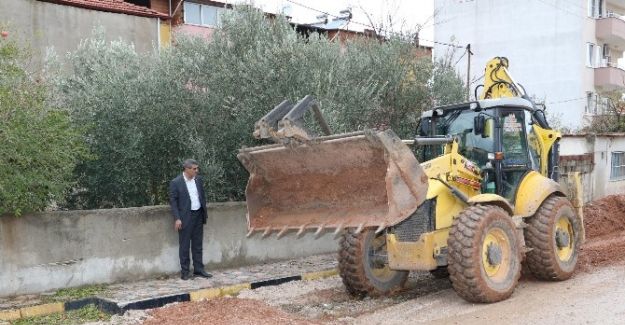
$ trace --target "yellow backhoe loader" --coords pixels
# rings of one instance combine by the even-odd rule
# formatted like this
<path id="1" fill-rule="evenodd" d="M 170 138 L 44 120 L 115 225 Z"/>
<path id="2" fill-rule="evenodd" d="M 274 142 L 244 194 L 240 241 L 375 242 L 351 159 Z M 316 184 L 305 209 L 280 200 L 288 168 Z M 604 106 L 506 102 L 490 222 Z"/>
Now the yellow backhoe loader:
<path id="1" fill-rule="evenodd" d="M 434 109 L 423 112 L 415 139 L 401 140 L 390 130 L 372 130 L 343 134 L 332 134 L 313 98 L 308 96 L 294 104 L 284 101 L 256 123 L 254 135 L 258 138 L 272 139 L 276 144 L 241 149 L 237 157 L 251 174 L 246 188 L 249 236 L 261 231 L 264 237 L 276 232 L 279 238 L 293 231 L 297 237 L 311 229 L 318 234 L 330 228 L 340 237 L 339 262 L 340 275 L 349 293 L 359 296 L 389 294 L 401 288 L 411 270 L 430 271 L 435 276 L 449 276 L 455 290 L 462 298 L 472 302 L 494 302 L 509 298 L 517 284 L 523 262 L 535 277 L 545 280 L 565 280 L 573 275 L 583 237 L 581 188 L 578 175 L 560 175 L 558 169 L 558 141 L 562 135 L 548 126 L 543 109 L 534 103 L 508 73 L 508 59 L 497 57 L 487 63 L 483 88 L 478 100 Z M 302 124 L 306 111 L 311 111 L 325 135 L 317 136 Z"/>

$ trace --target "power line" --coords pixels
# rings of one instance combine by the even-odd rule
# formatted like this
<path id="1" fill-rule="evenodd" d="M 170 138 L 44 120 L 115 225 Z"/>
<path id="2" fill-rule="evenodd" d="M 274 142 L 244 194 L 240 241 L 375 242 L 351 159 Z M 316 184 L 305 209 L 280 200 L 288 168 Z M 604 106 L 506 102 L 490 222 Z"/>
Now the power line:
<path id="1" fill-rule="evenodd" d="M 454 20 L 451 18 L 449 18 L 445 20 L 437 21 L 439 22 L 434 22 L 435 20 L 435 16 L 438 14 L 435 10 L 435 12 L 432 16 L 428 18 L 424 24 L 422 25 L 419 24 L 420 28 L 423 29 L 436 26 L 439 25 L 445 24 Z"/>
<path id="2" fill-rule="evenodd" d="M 554 104 L 558 104 L 570 102 L 575 101 L 588 99 L 585 97 L 581 97 L 579 98 L 575 98 L 562 100 L 554 102 L 550 102 L 546 103 L 551 105 Z"/>
<path id="3" fill-rule="evenodd" d="M 452 47 L 460 49 L 464 49 L 466 47 L 458 45 L 449 43 L 442 42 L 425 39 L 424 39 L 420 37 L 419 36 L 419 40 L 422 41 L 430 42 L 435 44 L 442 45 L 450 47 Z"/>
<path id="4" fill-rule="evenodd" d="M 307 9 L 321 13 L 325 14 L 326 15 L 338 18 L 338 16 L 337 16 L 321 10 L 313 8 L 303 4 L 291 0 L 287 0 L 287 2 L 289 2 Z"/>
<path id="5" fill-rule="evenodd" d="M 468 51 L 468 49 L 465 49 L 465 50 L 461 56 L 459 58 L 454 65 L 455 68 L 457 65 L 467 53 Z"/>
<path id="6" fill-rule="evenodd" d="M 485 74 L 480 75 L 482 76 L 476 77 L 470 82 L 470 85 L 475 84 L 473 83 L 477 82 L 482 79 L 485 75 Z"/>
<path id="7" fill-rule="evenodd" d="M 285 0 L 291 3 L 313 11 L 327 15 L 336 18 L 343 18 L 341 17 L 322 10 L 317 9 L 301 3 L 291 0 Z M 419 37 L 419 41 L 424 41 L 455 48 L 463 48 L 465 47 L 455 44 L 449 43 L 430 40 Z M 359 25 L 369 28 L 373 28 L 375 30 L 376 28 L 370 24 L 368 24 L 353 20 L 350 20 L 350 22 Z M 402 34 L 382 28 L 377 29 L 390 35 L 396 34 Z"/>
<path id="8" fill-rule="evenodd" d="M 337 18 L 342 18 L 342 17 L 332 14 L 326 11 L 320 10 L 293 0 L 286 0 L 286 1 L 304 8 L 310 10 L 332 17 Z M 570 11 L 564 9 L 560 7 L 556 4 L 549 2 L 545 0 L 535 0 L 549 6 L 550 6 L 564 13 L 582 18 L 586 18 L 586 17 Z M 457 44 L 450 43 L 431 40 L 426 39 L 419 37 L 419 41 L 423 41 L 445 46 L 456 48 L 465 48 Z M 369 28 L 376 29 L 372 24 L 368 24 L 353 20 L 349 20 L 354 24 L 363 26 Z M 379 27 L 378 31 L 386 33 L 389 35 L 398 34 L 402 34 Z M 440 22 L 434 23 L 430 26 L 433 26 L 444 23 L 448 22 L 449 20 Z M 571 5 L 575 7 L 580 9 L 584 9 L 584 8 L 571 2 Z M 430 24 L 427 23 L 422 26 L 422 28 Z"/>

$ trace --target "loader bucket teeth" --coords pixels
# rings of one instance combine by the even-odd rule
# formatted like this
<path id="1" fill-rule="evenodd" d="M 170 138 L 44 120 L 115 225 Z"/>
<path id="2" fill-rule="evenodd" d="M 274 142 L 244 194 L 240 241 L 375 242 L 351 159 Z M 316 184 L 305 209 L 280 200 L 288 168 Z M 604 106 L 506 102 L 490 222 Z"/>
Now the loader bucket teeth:
<path id="1" fill-rule="evenodd" d="M 314 229 L 318 234 L 324 229 L 365 228 L 395 225 L 406 218 L 426 199 L 428 179 L 410 149 L 391 130 L 385 131 L 371 131 L 321 137 L 298 144 L 280 145 L 271 145 L 240 150 L 238 157 L 250 174 L 246 192 L 248 215 L 248 229 L 268 232 L 277 231 L 284 235 L 286 229 L 294 229 L 300 236 L 304 230 Z"/>

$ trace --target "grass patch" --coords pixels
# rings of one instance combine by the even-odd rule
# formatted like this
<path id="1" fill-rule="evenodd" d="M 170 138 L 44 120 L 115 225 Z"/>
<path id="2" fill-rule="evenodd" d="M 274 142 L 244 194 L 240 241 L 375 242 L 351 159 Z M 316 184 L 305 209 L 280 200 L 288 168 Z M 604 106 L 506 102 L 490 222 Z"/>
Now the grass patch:
<path id="1" fill-rule="evenodd" d="M 87 322 L 104 321 L 110 321 L 111 315 L 102 312 L 92 305 L 90 305 L 83 308 L 63 313 L 59 313 L 43 316 L 22 319 L 11 322 L 12 325 L 65 325 L 82 324 Z"/>
<path id="2" fill-rule="evenodd" d="M 91 297 L 107 292 L 107 287 L 104 285 L 91 285 L 87 286 L 72 288 L 68 288 L 59 290 L 53 295 L 41 298 L 44 303 L 58 302 L 62 302 L 76 300 L 84 298 Z"/>

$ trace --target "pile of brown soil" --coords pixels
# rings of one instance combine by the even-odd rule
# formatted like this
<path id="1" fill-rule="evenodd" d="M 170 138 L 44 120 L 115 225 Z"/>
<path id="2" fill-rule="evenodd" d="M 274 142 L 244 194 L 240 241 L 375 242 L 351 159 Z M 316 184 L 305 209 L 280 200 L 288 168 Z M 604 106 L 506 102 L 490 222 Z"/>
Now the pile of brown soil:
<path id="1" fill-rule="evenodd" d="M 584 224 L 587 238 L 589 239 L 620 231 L 625 231 L 625 195 L 612 195 L 587 204 L 584 208 Z"/>
<path id="2" fill-rule="evenodd" d="M 188 302 L 167 306 L 162 308 L 154 309 L 150 314 L 150 318 L 143 323 L 145 325 L 159 325 L 168 324 L 172 325 L 185 324 L 201 324 L 222 325 L 231 324 L 244 325 L 248 324 L 271 325 L 314 325 L 315 323 L 300 319 L 281 310 L 270 306 L 260 301 L 251 299 L 244 299 L 224 297 L 197 302 Z"/>
<path id="3" fill-rule="evenodd" d="M 587 204 L 584 208 L 584 223 L 586 234 L 586 241 L 582 247 L 579 262 L 579 269 L 582 271 L 587 271 L 592 267 L 606 265 L 625 260 L 625 195 L 612 195 Z"/>

